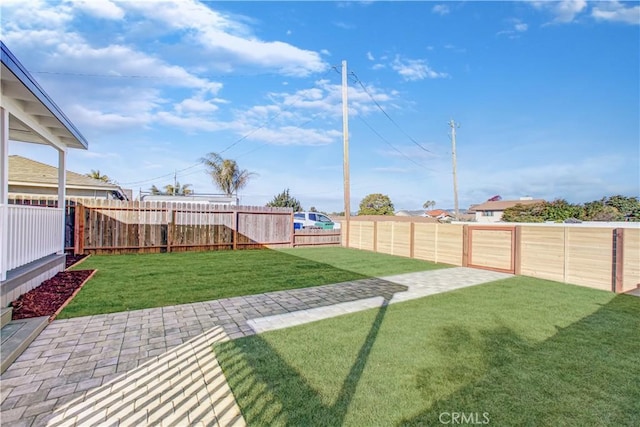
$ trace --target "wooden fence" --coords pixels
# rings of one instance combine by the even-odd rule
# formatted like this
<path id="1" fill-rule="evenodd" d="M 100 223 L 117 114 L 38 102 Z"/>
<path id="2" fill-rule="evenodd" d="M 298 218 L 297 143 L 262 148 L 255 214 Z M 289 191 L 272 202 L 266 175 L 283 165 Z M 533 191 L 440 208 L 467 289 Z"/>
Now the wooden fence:
<path id="1" fill-rule="evenodd" d="M 125 202 L 106 200 L 95 200 L 88 204 L 77 204 L 75 211 L 75 220 L 74 253 L 127 253 L 174 252 L 196 250 L 217 250 L 291 246 L 293 241 L 293 218 L 291 209 L 285 208 L 252 207 L 240 206 L 218 206 L 186 202 Z"/>
<path id="2" fill-rule="evenodd" d="M 317 246 L 341 246 L 341 230 L 308 229 L 303 229 L 301 230 L 295 230 L 293 245 L 294 247 Z"/>
<path id="3" fill-rule="evenodd" d="M 346 224 L 342 222 L 343 240 L 350 247 L 443 263 L 502 271 L 618 292 L 625 292 L 640 286 L 640 228 L 611 226 L 585 227 L 578 225 L 517 225 L 501 224 L 496 226 L 428 223 L 418 219 L 414 221 L 367 218 L 361 221 L 356 217 L 350 221 L 348 240 L 346 234 Z"/>

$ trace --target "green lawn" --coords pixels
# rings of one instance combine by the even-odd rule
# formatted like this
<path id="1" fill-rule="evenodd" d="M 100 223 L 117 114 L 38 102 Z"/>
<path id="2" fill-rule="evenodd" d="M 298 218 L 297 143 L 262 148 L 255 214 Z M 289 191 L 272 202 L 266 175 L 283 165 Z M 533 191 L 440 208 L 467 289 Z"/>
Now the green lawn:
<path id="1" fill-rule="evenodd" d="M 480 424 L 486 421 L 495 426 L 640 426 L 640 298 L 524 277 L 516 277 L 495 282 L 232 341 L 215 346 L 219 360 L 249 425 L 338 426 L 442 425 L 456 415 Z"/>
<path id="2" fill-rule="evenodd" d="M 75 268 L 80 269 L 99 269 L 96 274 L 57 318 L 65 318 L 164 306 L 217 299 L 222 298 L 329 284 L 372 277 L 443 268 L 447 265 L 339 247 L 273 250 L 219 251 L 157 254 L 92 256 Z"/>

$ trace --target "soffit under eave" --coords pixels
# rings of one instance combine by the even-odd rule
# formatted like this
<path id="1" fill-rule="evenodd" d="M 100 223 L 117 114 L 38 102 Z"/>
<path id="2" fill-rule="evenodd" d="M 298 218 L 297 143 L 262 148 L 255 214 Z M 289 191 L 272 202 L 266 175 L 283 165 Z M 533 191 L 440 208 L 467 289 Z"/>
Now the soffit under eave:
<path id="1" fill-rule="evenodd" d="M 50 145 L 55 145 L 58 141 L 70 148 L 86 149 L 85 145 L 71 133 L 67 127 L 44 105 L 42 101 L 27 88 L 4 63 L 2 63 L 1 74 L 0 92 L 2 97 L 2 106 L 8 109 L 9 117 L 9 140 Z M 56 137 L 57 141 L 49 141 L 31 126 L 30 126 L 16 116 L 29 117 L 40 127 Z"/>

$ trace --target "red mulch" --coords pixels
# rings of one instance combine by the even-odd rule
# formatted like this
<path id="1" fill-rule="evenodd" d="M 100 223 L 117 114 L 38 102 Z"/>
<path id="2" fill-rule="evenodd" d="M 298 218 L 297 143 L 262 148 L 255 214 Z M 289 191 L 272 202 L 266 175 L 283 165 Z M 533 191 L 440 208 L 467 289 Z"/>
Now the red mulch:
<path id="1" fill-rule="evenodd" d="M 46 280 L 41 285 L 22 295 L 16 300 L 11 303 L 13 310 L 12 320 L 43 316 L 51 316 L 60 308 L 93 272 L 93 270 L 79 270 L 77 271 L 66 271 L 60 272 L 50 279 Z"/>
<path id="2" fill-rule="evenodd" d="M 66 257 L 66 262 L 65 269 L 69 268 L 70 267 L 88 256 L 89 255 L 73 255 L 67 254 Z"/>

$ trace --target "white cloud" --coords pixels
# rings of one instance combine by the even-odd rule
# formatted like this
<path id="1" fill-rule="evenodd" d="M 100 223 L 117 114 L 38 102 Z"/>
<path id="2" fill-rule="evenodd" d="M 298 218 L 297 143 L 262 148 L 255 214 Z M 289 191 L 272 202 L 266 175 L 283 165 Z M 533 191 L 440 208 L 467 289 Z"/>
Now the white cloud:
<path id="1" fill-rule="evenodd" d="M 118 153 L 110 152 L 105 153 L 96 151 L 95 146 L 92 146 L 92 151 L 86 150 L 77 150 L 79 151 L 78 155 L 82 157 L 94 159 L 101 159 L 116 158 L 121 156 Z"/>
<path id="2" fill-rule="evenodd" d="M 569 23 L 574 21 L 575 17 L 585 10 L 587 6 L 586 0 L 573 0 L 547 1 L 536 0 L 528 2 L 538 9 L 547 11 L 554 16 L 552 23 Z"/>
<path id="3" fill-rule="evenodd" d="M 265 141 L 275 145 L 303 145 L 308 146 L 327 145 L 339 141 L 342 137 L 342 132 L 337 130 L 313 129 L 308 129 L 292 126 L 283 126 L 275 128 L 263 128 L 250 135 L 247 139 L 258 141 Z"/>
<path id="4" fill-rule="evenodd" d="M 200 97 L 194 98 L 186 99 L 181 102 L 177 104 L 175 108 L 177 112 L 181 114 L 187 113 L 211 113 L 217 111 L 219 108 L 214 101 L 201 99 Z"/>
<path id="5" fill-rule="evenodd" d="M 189 133 L 194 133 L 198 131 L 203 131 L 210 132 L 229 129 L 229 126 L 221 122 L 212 120 L 206 116 L 198 115 L 184 115 L 176 114 L 165 111 L 162 111 L 157 113 L 155 118 L 158 123 L 171 127 L 182 129 Z"/>
<path id="6" fill-rule="evenodd" d="M 523 32 L 527 30 L 528 28 L 528 24 L 519 22 L 514 25 L 514 29 L 519 32 Z"/>
<path id="7" fill-rule="evenodd" d="M 2 5 L 3 40 L 5 37 L 5 32 L 14 30 L 18 28 L 31 29 L 36 28 L 41 29 L 45 28 L 47 29 L 58 28 L 70 22 L 73 18 L 73 10 L 68 4 L 57 5 L 53 5 L 41 0 L 3 0 Z"/>
<path id="8" fill-rule="evenodd" d="M 168 0 L 161 3 L 137 1 L 122 4 L 143 14 L 148 19 L 152 19 L 178 31 L 192 31 L 191 37 L 205 49 L 204 53 L 215 54 L 219 66 L 230 66 L 234 63 L 242 63 L 275 69 L 287 75 L 304 76 L 325 70 L 327 66 L 322 60 L 319 53 L 298 48 L 290 44 L 278 41 L 263 41 L 254 36 L 249 28 L 238 20 L 224 15 L 202 3 L 191 0 Z M 229 56 L 225 61 L 224 55 Z"/>
<path id="9" fill-rule="evenodd" d="M 368 60 L 373 61 L 375 60 L 375 58 L 371 52 L 367 52 L 367 54 L 366 55 Z"/>
<path id="10" fill-rule="evenodd" d="M 428 78 L 432 79 L 448 77 L 448 73 L 438 72 L 430 68 L 427 64 L 425 60 L 419 59 L 404 59 L 397 56 L 391 65 L 392 69 L 399 73 L 406 81 L 411 81 L 422 80 Z"/>
<path id="11" fill-rule="evenodd" d="M 450 13 L 450 9 L 448 5 L 443 4 L 433 5 L 432 12 L 438 14 L 439 14 L 443 16 Z"/>
<path id="12" fill-rule="evenodd" d="M 515 38 L 519 37 L 519 33 L 527 32 L 528 28 L 528 24 L 527 24 L 516 18 L 508 19 L 509 24 L 511 28 L 505 30 L 499 31 L 496 35 L 500 36 L 501 35 L 505 35 L 511 38 Z"/>
<path id="13" fill-rule="evenodd" d="M 336 27 L 347 30 L 351 30 L 356 28 L 354 25 L 350 24 L 341 21 L 337 21 L 333 23 Z"/>
<path id="14" fill-rule="evenodd" d="M 596 20 L 609 21 L 622 22 L 635 25 L 640 25 L 640 5 L 630 6 L 632 7 L 626 7 L 618 1 L 610 1 L 608 2 L 600 2 L 595 5 L 592 10 L 592 15 Z"/>
<path id="15" fill-rule="evenodd" d="M 71 6 L 95 17 L 100 18 L 119 20 L 124 18 L 125 14 L 123 10 L 113 2 L 109 0 L 70 0 Z"/>
<path id="16" fill-rule="evenodd" d="M 141 112 L 135 115 L 116 113 L 106 113 L 100 110 L 92 109 L 79 105 L 68 107 L 70 113 L 74 118 L 74 122 L 85 124 L 84 129 L 91 129 L 91 131 L 121 131 L 148 124 L 152 120 L 152 116 L 147 112 Z"/>

